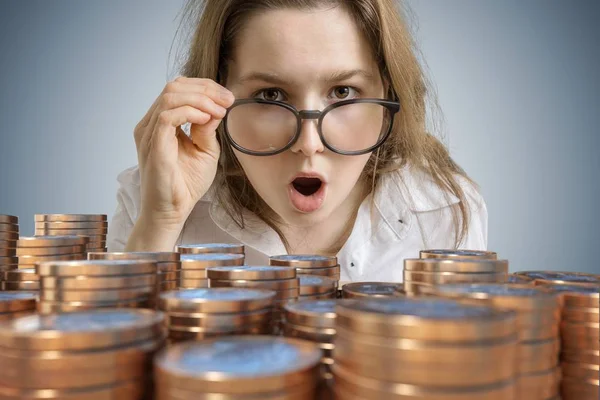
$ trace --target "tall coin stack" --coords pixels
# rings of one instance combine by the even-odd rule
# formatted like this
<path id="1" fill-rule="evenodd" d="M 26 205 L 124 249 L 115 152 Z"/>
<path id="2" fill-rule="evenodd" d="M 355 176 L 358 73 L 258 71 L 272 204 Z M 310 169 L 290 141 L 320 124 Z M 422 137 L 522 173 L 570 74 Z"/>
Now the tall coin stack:
<path id="1" fill-rule="evenodd" d="M 7 215 L 0 215 L 0 290 L 3 290 L 1 284 L 3 279 L 2 274 L 6 271 L 17 269 L 18 261 L 16 254 L 17 241 L 19 237 L 19 230 L 18 217 Z"/>
<path id="2" fill-rule="evenodd" d="M 493 260 L 497 259 L 497 253 L 490 251 L 466 250 L 442 249 L 431 249 L 420 251 L 419 258 L 424 259 L 434 258 L 453 259 L 489 259 Z"/>
<path id="3" fill-rule="evenodd" d="M 562 400 L 596 400 L 600 398 L 600 320 L 599 316 L 600 310 L 600 291 L 599 287 L 556 285 L 551 288 L 560 294 L 562 306 L 562 318 L 560 327 L 561 335 L 561 361 L 562 377 L 561 390 Z"/>
<path id="4" fill-rule="evenodd" d="M 108 229 L 107 215 L 103 214 L 37 214 L 34 216 L 35 222 L 35 235 L 52 236 L 56 236 L 75 235 L 88 237 L 88 241 L 86 251 L 91 252 L 99 252 L 106 251 L 106 240 Z"/>
<path id="5" fill-rule="evenodd" d="M 333 372 L 335 379 L 334 391 L 337 400 L 398 399 L 451 399 L 470 400 L 493 399 L 515 399 L 515 361 L 518 339 L 515 313 L 507 310 L 496 310 L 490 307 L 469 305 L 443 299 L 413 298 L 398 297 L 388 299 L 346 300 L 335 307 L 337 313 Z"/>
<path id="6" fill-rule="evenodd" d="M 313 275 L 298 275 L 300 287 L 299 300 L 311 300 L 334 299 L 337 297 L 337 281 L 334 280 L 325 276 Z"/>
<path id="7" fill-rule="evenodd" d="M 343 285 L 342 288 L 342 298 L 382 298 L 399 296 L 403 289 L 403 285 L 400 283 L 384 282 L 356 282 Z"/>
<path id="8" fill-rule="evenodd" d="M 559 335 L 560 307 L 559 297 L 553 292 L 545 289 L 528 285 L 472 284 L 474 285 L 440 285 L 434 289 L 434 294 L 440 296 L 473 303 L 490 305 L 496 308 L 514 310 L 517 314 L 517 323 L 519 331 L 519 343 L 517 356 L 518 392 L 519 399 L 536 400 L 546 400 L 551 399 L 559 395 L 560 374 L 559 361 L 560 339 Z"/>
<path id="9" fill-rule="evenodd" d="M 335 332 L 335 307 L 338 300 L 332 299 L 328 300 L 303 301 L 289 304 L 284 307 L 285 315 L 284 335 L 310 341 L 315 342 L 323 352 L 323 356 L 321 360 L 322 366 L 322 384 L 319 391 L 319 400 L 333 397 L 331 391 L 333 383 L 333 376 L 331 372 L 331 367 L 333 364 L 333 355 Z"/>
<path id="10" fill-rule="evenodd" d="M 70 312 L 101 308 L 148 308 L 153 301 L 156 285 L 156 263 L 152 261 L 138 261 L 134 260 L 118 261 L 95 260 L 91 261 L 79 261 L 47 262 L 38 264 L 36 271 L 40 278 L 40 286 L 38 310 L 41 314 L 47 314 L 59 312 Z"/>
<path id="11" fill-rule="evenodd" d="M 524 279 L 528 279 L 535 285 L 540 285 L 544 286 L 551 285 L 580 285 L 597 287 L 600 286 L 600 275 L 575 272 L 538 271 L 520 271 L 515 274 Z"/>
<path id="12" fill-rule="evenodd" d="M 156 262 L 158 279 L 157 280 L 157 293 L 178 289 L 180 285 L 180 277 L 181 267 L 180 254 L 175 252 L 112 252 L 108 253 L 88 253 L 88 260 L 151 260 Z"/>
<path id="13" fill-rule="evenodd" d="M 185 254 L 213 254 L 217 253 L 226 254 L 245 254 L 245 248 L 243 244 L 221 243 L 204 243 L 202 244 L 184 244 L 178 245 L 176 249 L 178 253 Z"/>
<path id="14" fill-rule="evenodd" d="M 212 267 L 223 266 L 240 266 L 244 264 L 245 258 L 243 254 L 231 254 L 209 253 L 201 254 L 181 254 L 181 273 L 180 288 L 205 288 L 209 287 L 209 281 L 207 275 L 207 269 Z"/>
<path id="15" fill-rule="evenodd" d="M 297 277 L 295 269 L 286 267 L 270 266 L 241 266 L 237 267 L 220 267 L 208 268 L 207 273 L 209 280 L 209 284 L 211 288 L 222 287 L 238 287 L 263 289 L 275 291 L 273 314 L 273 323 L 274 333 L 279 334 L 282 327 L 283 319 L 282 307 L 289 302 L 297 301 L 299 294 L 299 280 Z"/>
<path id="16" fill-rule="evenodd" d="M 39 292 L 39 277 L 34 268 L 30 268 L 28 269 L 19 269 L 4 271 L 2 274 L 2 278 L 1 289 L 8 291 L 28 291 Z"/>
<path id="17" fill-rule="evenodd" d="M 181 343 L 161 351 L 155 360 L 155 379 L 157 386 L 157 400 L 188 399 L 217 399 L 238 400 L 249 399 L 272 400 L 303 400 L 314 399 L 318 377 L 321 353 L 317 347 L 309 342 L 286 338 L 267 336 L 235 336 L 198 342 Z"/>
<path id="18" fill-rule="evenodd" d="M 404 290 L 407 296 L 414 296 L 427 293 L 432 288 L 440 284 L 463 283 L 506 283 L 508 276 L 508 260 L 480 259 L 440 258 L 430 258 L 428 259 L 405 259 L 403 275 L 404 279 Z"/>
<path id="19" fill-rule="evenodd" d="M 188 289 L 164 293 L 159 296 L 159 309 L 165 311 L 170 343 L 191 340 L 200 340 L 213 337 L 241 334 L 263 334 L 272 332 L 271 318 L 272 306 L 275 293 L 271 291 L 233 288 L 222 288 L 218 289 Z"/>
<path id="20" fill-rule="evenodd" d="M 328 277 L 336 281 L 336 291 L 340 278 L 341 270 L 336 257 L 331 256 L 309 255 L 281 255 L 270 257 L 270 265 L 277 266 L 295 267 L 298 275 L 318 275 Z"/>
<path id="21" fill-rule="evenodd" d="M 67 314 L 23 316 L 0 324 L 0 380 L 0 399 L 145 399 L 151 397 L 152 361 L 154 354 L 164 346 L 163 314 L 148 310 L 94 310 L 96 311 Z"/>
<path id="22" fill-rule="evenodd" d="M 10 320 L 27 314 L 35 313 L 37 297 L 35 293 L 30 293 L 11 291 L 6 292 L 0 292 L 0 321 Z"/>
<path id="23" fill-rule="evenodd" d="M 17 243 L 16 253 L 18 257 L 18 265 L 19 269 L 33 269 L 37 263 L 49 261 L 63 261 L 84 260 L 88 238 L 72 235 L 66 236 L 44 236 L 20 237 Z"/>

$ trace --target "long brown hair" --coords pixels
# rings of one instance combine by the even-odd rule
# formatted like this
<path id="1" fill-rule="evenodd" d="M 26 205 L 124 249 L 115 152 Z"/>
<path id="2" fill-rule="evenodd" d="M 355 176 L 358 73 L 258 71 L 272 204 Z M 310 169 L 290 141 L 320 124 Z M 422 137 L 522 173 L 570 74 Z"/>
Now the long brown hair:
<path id="1" fill-rule="evenodd" d="M 401 112 L 396 115 L 392 133 L 388 139 L 370 158 L 363 172 L 362 178 L 370 182 L 371 192 L 376 189 L 382 175 L 406 166 L 419 169 L 427 173 L 446 195 L 452 194 L 460 199 L 458 207 L 453 207 L 455 247 L 459 245 L 466 235 L 470 216 L 465 194 L 459 182 L 459 176 L 470 182 L 464 171 L 453 161 L 444 145 L 427 130 L 426 105 L 429 100 L 437 105 L 428 90 L 430 86 L 417 57 L 419 53 L 406 22 L 406 10 L 401 2 L 396 0 L 188 0 L 183 10 L 183 16 L 179 31 L 188 34 L 184 39 L 186 46 L 181 72 L 183 76 L 208 78 L 224 84 L 227 76 L 227 66 L 234 50 L 236 37 L 246 21 L 255 13 L 284 8 L 299 9 L 313 9 L 326 5 L 341 6 L 351 15 L 357 26 L 370 44 L 384 82 L 388 83 L 401 105 Z M 215 184 L 217 199 L 236 223 L 244 228 L 243 209 L 249 210 L 275 230 L 288 248 L 288 244 L 277 225 L 279 218 L 252 187 L 230 147 L 222 144 L 219 167 Z M 219 130 L 219 138 L 223 144 L 223 132 Z"/>

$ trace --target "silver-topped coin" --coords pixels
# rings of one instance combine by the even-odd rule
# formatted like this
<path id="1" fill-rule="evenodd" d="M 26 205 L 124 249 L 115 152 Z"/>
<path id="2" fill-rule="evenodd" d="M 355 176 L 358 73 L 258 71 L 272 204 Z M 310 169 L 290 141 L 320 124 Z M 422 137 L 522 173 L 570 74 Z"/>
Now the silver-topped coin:
<path id="1" fill-rule="evenodd" d="M 486 317 L 496 314 L 492 308 L 484 306 L 465 305 L 451 300 L 437 299 L 424 299 L 394 298 L 392 299 L 355 300 L 343 304 L 344 308 L 358 311 L 392 315 L 398 315 L 413 316 L 428 319 L 464 319 Z"/>

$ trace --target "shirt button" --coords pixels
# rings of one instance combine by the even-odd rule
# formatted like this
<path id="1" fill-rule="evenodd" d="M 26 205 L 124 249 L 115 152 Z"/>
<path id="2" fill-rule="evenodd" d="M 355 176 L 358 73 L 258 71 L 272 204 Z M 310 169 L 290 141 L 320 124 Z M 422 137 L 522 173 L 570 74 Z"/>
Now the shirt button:
<path id="1" fill-rule="evenodd" d="M 354 267 L 355 265 L 352 261 L 350 265 L 352 267 Z"/>

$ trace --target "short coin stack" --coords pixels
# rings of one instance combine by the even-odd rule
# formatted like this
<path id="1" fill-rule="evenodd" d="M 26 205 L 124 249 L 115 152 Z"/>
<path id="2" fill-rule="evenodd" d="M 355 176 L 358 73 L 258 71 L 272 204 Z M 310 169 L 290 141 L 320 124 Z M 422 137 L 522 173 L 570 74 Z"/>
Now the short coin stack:
<path id="1" fill-rule="evenodd" d="M 574 272 L 537 271 L 521 271 L 516 273 L 516 275 L 524 279 L 528 279 L 535 285 L 579 285 L 600 287 L 600 275 Z"/>
<path id="2" fill-rule="evenodd" d="M 300 287 L 299 300 L 310 300 L 333 299 L 337 298 L 337 282 L 332 279 L 325 276 L 313 275 L 298 275 Z"/>
<path id="3" fill-rule="evenodd" d="M 432 249 L 428 250 L 424 250 L 420 251 L 419 258 L 424 259 L 432 258 L 455 259 L 490 259 L 494 260 L 497 259 L 497 253 L 490 251 L 466 250 L 440 249 Z"/>
<path id="4" fill-rule="evenodd" d="M 356 282 L 343 285 L 342 288 L 342 298 L 382 298 L 399 296 L 404 286 L 400 283 L 382 282 Z"/>
<path id="5" fill-rule="evenodd" d="M 271 318 L 272 306 L 275 293 L 271 291 L 233 288 L 222 288 L 218 289 L 188 289 L 164 293 L 159 296 L 159 309 L 164 311 L 167 315 L 166 322 L 169 332 L 169 342 L 178 342 L 190 340 L 200 340 L 213 337 L 241 334 L 263 334 L 272 332 Z"/>
<path id="6" fill-rule="evenodd" d="M 108 253 L 88 253 L 88 260 L 151 260 L 157 263 L 157 293 L 178 289 L 180 285 L 180 277 L 181 267 L 180 254 L 175 252 L 112 252 Z"/>
<path id="7" fill-rule="evenodd" d="M 404 290 L 407 296 L 414 296 L 427 293 L 430 289 L 440 284 L 463 283 L 505 283 L 508 278 L 508 260 L 480 259 L 440 258 L 430 258 L 428 259 L 405 259 L 403 275 L 404 279 Z"/>
<path id="8" fill-rule="evenodd" d="M 514 310 L 517 314 L 517 323 L 519 331 L 519 341 L 517 357 L 518 387 L 518 398 L 530 400 L 547 400 L 559 395 L 560 371 L 558 361 L 560 346 L 559 330 L 560 314 L 560 308 L 559 297 L 551 291 L 541 288 L 528 285 L 509 284 L 474 284 L 472 285 L 440 285 L 434 289 L 434 294 L 440 296 L 459 300 L 465 302 L 489 305 L 499 309 L 507 309 Z"/>
<path id="9" fill-rule="evenodd" d="M 39 277 L 34 268 L 30 268 L 28 269 L 19 269 L 4 271 L 2 274 L 1 290 L 12 291 L 31 291 L 35 292 L 39 291 Z"/>
<path id="10" fill-rule="evenodd" d="M 181 254 L 181 273 L 180 288 L 205 288 L 209 287 L 209 281 L 207 275 L 207 269 L 212 267 L 223 266 L 240 266 L 244 264 L 244 254 L 239 254 L 202 253 L 204 254 Z"/>
<path id="11" fill-rule="evenodd" d="M 75 235 L 88 237 L 88 241 L 86 251 L 93 252 L 97 252 L 106 251 L 106 239 L 108 228 L 107 215 L 103 214 L 37 214 L 34 216 L 35 222 L 35 235 L 52 236 L 56 236 Z"/>
<path id="12" fill-rule="evenodd" d="M 270 257 L 270 265 L 277 266 L 295 267 L 298 275 L 318 275 L 328 277 L 336 281 L 336 288 L 340 278 L 341 270 L 336 257 L 332 256 L 308 255 L 281 255 Z"/>
<path id="13" fill-rule="evenodd" d="M 157 357 L 155 363 L 155 381 L 157 385 L 156 400 L 191 399 L 213 399 L 242 400 L 246 399 L 275 400 L 306 400 L 315 398 L 321 353 L 317 347 L 309 342 L 286 338 L 267 336 L 234 336 L 198 342 L 191 342 L 178 344 L 164 350 Z"/>
<path id="14" fill-rule="evenodd" d="M 211 288 L 222 287 L 238 287 L 263 289 L 275 291 L 275 295 L 273 313 L 273 323 L 274 333 L 279 333 L 283 323 L 282 307 L 289 302 L 297 301 L 299 294 L 299 280 L 297 277 L 295 269 L 286 267 L 270 266 L 241 266 L 237 267 L 219 267 L 209 268 L 207 273 L 209 280 L 209 284 Z"/>
<path id="15" fill-rule="evenodd" d="M 243 244 L 219 243 L 204 243 L 202 244 L 186 244 L 178 245 L 176 249 L 178 253 L 185 254 L 214 254 L 218 253 L 223 254 L 245 254 L 245 248 Z"/>
<path id="16" fill-rule="evenodd" d="M 551 288 L 560 294 L 562 305 L 562 317 L 560 329 L 561 335 L 561 365 L 562 373 L 561 394 L 563 400 L 596 400 L 600 398 L 600 383 L 599 379 L 600 369 L 600 289 L 595 287 L 556 285 Z"/>
<path id="17" fill-rule="evenodd" d="M 6 271 L 16 269 L 18 264 L 18 260 L 16 254 L 17 241 L 19 237 L 19 230 L 18 217 L 7 215 L 0 215 L 0 284 L 2 280 L 1 274 Z"/>
<path id="18" fill-rule="evenodd" d="M 152 261 L 112 261 L 100 260 L 88 261 L 75 261 L 49 262 L 38 264 L 36 271 L 40 278 L 40 286 L 38 310 L 41 314 L 46 314 L 60 312 L 70 312 L 101 308 L 147 308 L 153 303 L 156 284 L 156 263 Z"/>
<path id="19" fill-rule="evenodd" d="M 20 237 L 17 243 L 16 253 L 18 257 L 18 269 L 29 269 L 34 268 L 37 263 L 49 261 L 63 261 L 84 260 L 86 256 L 86 246 L 88 242 L 88 238 L 71 235 L 69 236 L 44 236 Z"/>
<path id="20" fill-rule="evenodd" d="M 0 321 L 6 321 L 24 315 L 35 313 L 37 297 L 35 293 L 29 293 L 13 291 L 9 291 L 5 292 L 0 292 Z"/>
<path id="21" fill-rule="evenodd" d="M 454 399 L 469 400 L 492 399 L 515 399 L 515 359 L 518 339 L 515 312 L 496 310 L 490 307 L 461 304 L 450 300 L 438 299 L 396 297 L 388 299 L 358 299 L 346 300 L 336 306 L 336 331 L 333 372 L 335 379 L 334 389 L 337 400 L 374 399 Z"/>
<path id="22" fill-rule="evenodd" d="M 164 346 L 163 314 L 148 310 L 94 310 L 96 311 L 67 314 L 23 316 L 0 324 L 0 380 L 0 399 L 141 399 L 151 395 L 152 361 L 154 354 Z"/>

